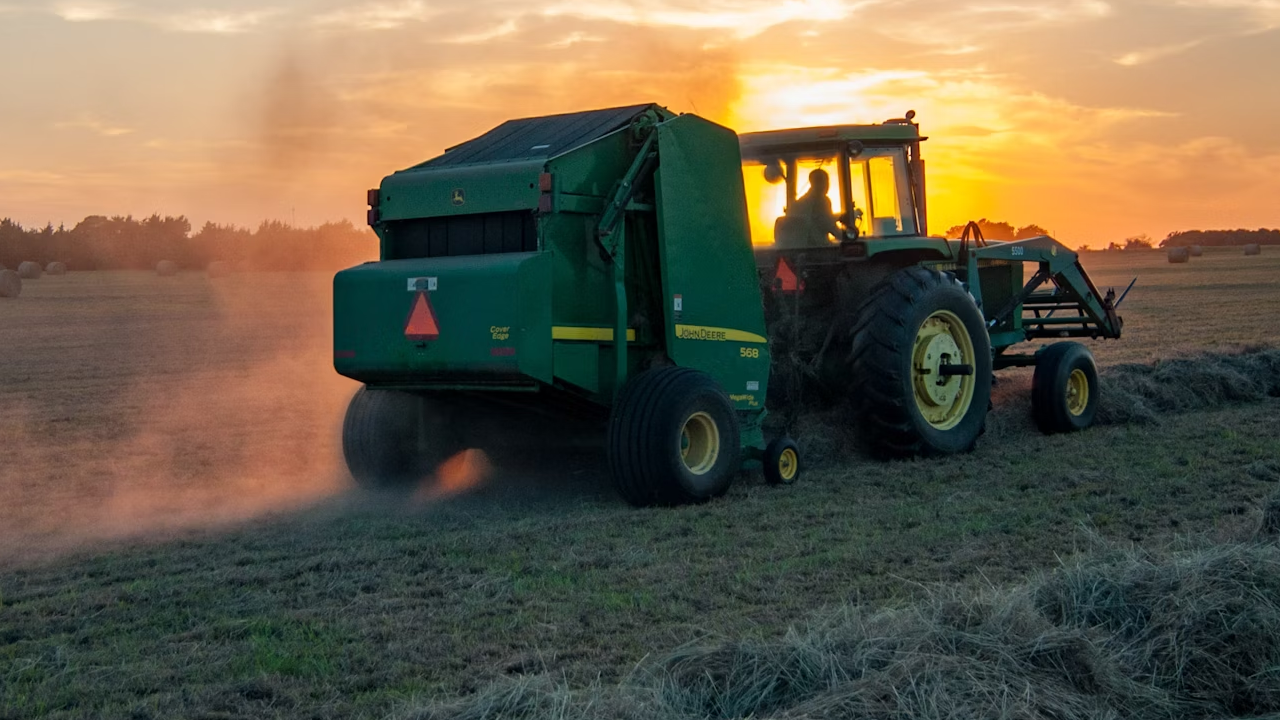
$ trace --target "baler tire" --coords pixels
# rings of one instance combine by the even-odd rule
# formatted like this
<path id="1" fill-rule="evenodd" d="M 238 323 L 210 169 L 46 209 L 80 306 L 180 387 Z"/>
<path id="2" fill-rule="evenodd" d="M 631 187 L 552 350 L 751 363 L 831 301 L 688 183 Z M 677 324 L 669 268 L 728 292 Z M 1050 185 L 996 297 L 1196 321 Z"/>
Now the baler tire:
<path id="1" fill-rule="evenodd" d="M 770 442 L 766 448 L 762 460 L 763 472 L 766 482 L 771 485 L 780 486 L 793 484 L 798 478 L 803 468 L 799 448 L 796 442 L 789 437 L 781 437 Z"/>
<path id="2" fill-rule="evenodd" d="M 661 367 L 646 371 L 627 382 L 613 408 L 609 422 L 606 447 L 610 472 L 619 493 L 628 503 L 636 507 L 671 506 L 702 502 L 726 493 L 740 468 L 740 428 L 734 407 L 719 384 L 706 373 L 683 367 Z M 706 470 L 690 469 L 685 447 L 691 422 L 699 432 L 710 430 L 714 436 L 714 453 Z"/>
<path id="3" fill-rule="evenodd" d="M 1100 397 L 1097 367 L 1091 352 L 1082 344 L 1075 342 L 1061 342 L 1049 346 L 1038 354 L 1033 378 L 1032 395 L 1032 413 L 1038 427 L 1045 434 L 1073 432 L 1089 428 L 1094 422 Z"/>
<path id="4" fill-rule="evenodd" d="M 993 368 L 990 341 L 981 312 L 963 285 L 952 274 L 915 266 L 900 270 L 878 286 L 860 312 L 853 329 L 849 359 L 852 407 L 862 441 L 872 453 L 884 457 L 940 456 L 971 451 L 984 428 L 989 403 Z M 913 364 L 916 345 L 926 323 L 940 316 L 963 329 L 972 352 L 972 395 L 957 417 L 940 428 L 926 418 L 918 400 Z"/>
<path id="5" fill-rule="evenodd" d="M 350 401 L 343 423 L 343 453 L 349 470 L 358 486 L 366 490 L 382 492 L 406 492 L 434 472 L 441 462 L 462 449 L 456 435 L 445 421 L 438 408 L 432 408 L 429 398 L 402 392 L 361 387 Z"/>

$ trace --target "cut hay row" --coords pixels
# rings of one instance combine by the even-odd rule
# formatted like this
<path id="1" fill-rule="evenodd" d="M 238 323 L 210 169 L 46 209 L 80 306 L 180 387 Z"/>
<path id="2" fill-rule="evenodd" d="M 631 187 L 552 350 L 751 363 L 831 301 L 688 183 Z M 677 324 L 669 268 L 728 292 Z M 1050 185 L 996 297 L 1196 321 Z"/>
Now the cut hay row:
<path id="1" fill-rule="evenodd" d="M 12 270 L 4 269 L 0 269 L 0 298 L 15 298 L 20 295 L 22 288 L 22 280 L 18 273 Z"/>
<path id="2" fill-rule="evenodd" d="M 1225 352 L 1213 352 L 1161 360 L 1151 364 L 1121 364 L 1104 369 L 1101 375 L 1101 398 L 1097 419 L 1100 424 L 1147 423 L 1157 421 L 1160 414 L 1200 410 L 1262 400 L 1271 397 L 1280 397 L 1280 348 L 1258 347 Z"/>
<path id="3" fill-rule="evenodd" d="M 693 720 L 836 718 L 890 720 L 961 718 L 1158 719 L 1254 718 L 1280 711 L 1280 544 L 1259 533 L 1257 543 L 1232 544 L 1158 557 L 1136 552 L 1108 552 L 1015 587 L 983 591 L 954 587 L 934 588 L 924 600 L 909 606 L 876 611 L 854 606 L 771 640 L 730 640 L 685 647 L 644 668 L 622 685 L 574 688 L 547 676 L 518 675 L 456 703 L 427 705 L 405 715 L 420 720 L 566 720 L 570 719 Z"/>
<path id="4" fill-rule="evenodd" d="M 1190 249 L 1186 247 L 1170 247 L 1167 253 L 1168 262 L 1174 264 L 1185 263 L 1189 262 L 1191 255 Z"/>
<path id="5" fill-rule="evenodd" d="M 19 264 L 17 271 L 19 276 L 25 280 L 31 280 L 40 279 L 43 272 L 42 266 L 38 263 L 30 261 L 25 261 Z"/>

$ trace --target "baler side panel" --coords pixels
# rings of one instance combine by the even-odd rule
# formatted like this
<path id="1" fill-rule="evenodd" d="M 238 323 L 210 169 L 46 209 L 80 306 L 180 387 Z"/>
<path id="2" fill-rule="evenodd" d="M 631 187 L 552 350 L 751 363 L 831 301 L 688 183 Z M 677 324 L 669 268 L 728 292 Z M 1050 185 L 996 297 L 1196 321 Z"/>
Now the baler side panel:
<path id="1" fill-rule="evenodd" d="M 688 114 L 659 125 L 659 166 L 655 176 L 659 246 L 668 354 L 678 364 L 706 371 L 720 382 L 739 410 L 761 410 L 765 402 L 770 361 L 762 304 L 750 238 L 738 140 L 733 131 Z"/>

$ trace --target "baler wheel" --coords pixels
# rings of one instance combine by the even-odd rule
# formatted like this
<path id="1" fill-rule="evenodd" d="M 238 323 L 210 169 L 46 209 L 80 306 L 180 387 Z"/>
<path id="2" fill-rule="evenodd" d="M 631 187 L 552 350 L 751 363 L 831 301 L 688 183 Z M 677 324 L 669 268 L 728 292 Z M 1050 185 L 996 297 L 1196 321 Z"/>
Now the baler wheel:
<path id="1" fill-rule="evenodd" d="M 1061 342 L 1049 346 L 1038 354 L 1033 378 L 1032 401 L 1033 416 L 1040 430 L 1047 434 L 1072 432 L 1091 427 L 1095 418 L 1100 394 L 1097 368 L 1092 354 L 1084 345 L 1074 342 Z"/>
<path id="2" fill-rule="evenodd" d="M 610 471 L 618 491 L 626 501 L 635 506 L 676 505 L 700 502 L 726 493 L 740 466 L 740 431 L 734 407 L 718 383 L 706 373 L 684 367 L 661 367 L 644 372 L 628 382 L 614 406 L 608 429 L 607 449 Z"/>
<path id="3" fill-rule="evenodd" d="M 982 431 L 989 405 L 992 376 L 992 350 L 980 309 L 954 275 L 916 266 L 901 270 L 879 285 L 862 309 L 853 331 L 850 367 L 854 413 L 864 441 L 877 454 L 896 457 L 945 455 L 971 450 Z"/>
<path id="4" fill-rule="evenodd" d="M 343 453 L 351 474 L 361 488 L 377 491 L 407 491 L 435 472 L 438 465 L 462 448 L 456 434 L 449 424 L 443 407 L 426 397 L 403 392 L 362 387 L 350 401 L 343 423 Z"/>
<path id="5" fill-rule="evenodd" d="M 774 440 L 766 447 L 762 461 L 764 476 L 769 485 L 789 485 L 794 483 L 799 476 L 801 469 L 800 455 L 797 443 L 789 437 L 782 437 Z"/>

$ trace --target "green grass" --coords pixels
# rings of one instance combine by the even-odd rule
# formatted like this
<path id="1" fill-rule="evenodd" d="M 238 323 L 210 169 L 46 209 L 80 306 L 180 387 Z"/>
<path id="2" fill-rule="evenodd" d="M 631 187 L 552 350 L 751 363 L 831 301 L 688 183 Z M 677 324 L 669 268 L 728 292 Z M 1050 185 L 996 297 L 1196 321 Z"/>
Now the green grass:
<path id="1" fill-rule="evenodd" d="M 469 696 L 507 679 L 536 684 L 551 676 L 576 689 L 613 685 L 674 648 L 712 636 L 768 640 L 828 609 L 851 604 L 896 608 L 925 598 L 937 582 L 975 588 L 1014 582 L 1051 567 L 1101 539 L 1156 548 L 1182 537 L 1233 537 L 1253 525 L 1280 478 L 1280 399 L 1265 399 L 1054 437 L 1039 436 L 1028 417 L 1028 374 L 1013 372 L 999 386 L 988 432 L 974 453 L 949 459 L 878 463 L 853 454 L 810 468 L 795 487 L 775 489 L 748 475 L 723 499 L 697 507 L 633 511 L 612 495 L 599 457 L 580 453 L 550 468 L 542 457 L 499 470 L 473 494 L 434 504 L 379 505 L 348 492 L 334 455 L 333 430 L 350 387 L 330 385 L 324 278 L 240 276 L 231 295 L 162 286 L 150 276 L 72 274 L 54 284 L 33 283 L 18 305 L 0 306 L 0 361 L 17 379 L 0 387 L 0 399 L 20 410 L 0 418 L 0 436 L 27 440 L 0 469 L 0 718 L 192 717 L 369 718 L 406 715 L 429 701 Z M 1125 340 L 1101 347 L 1104 365 L 1237 341 L 1277 342 L 1273 262 L 1264 273 L 1228 258 L 1176 267 L 1204 273 L 1210 289 L 1198 291 L 1158 257 L 1138 270 L 1148 281 L 1134 292 Z M 120 333 L 96 332 L 84 343 L 75 333 L 106 318 L 122 323 Z M 1132 272 L 1118 261 L 1097 273 L 1104 279 Z M 288 314 L 299 306 L 317 313 L 300 325 Z M 1221 289 L 1233 266 L 1244 289 Z M 79 321 L 74 308 L 94 308 Z"/>

